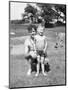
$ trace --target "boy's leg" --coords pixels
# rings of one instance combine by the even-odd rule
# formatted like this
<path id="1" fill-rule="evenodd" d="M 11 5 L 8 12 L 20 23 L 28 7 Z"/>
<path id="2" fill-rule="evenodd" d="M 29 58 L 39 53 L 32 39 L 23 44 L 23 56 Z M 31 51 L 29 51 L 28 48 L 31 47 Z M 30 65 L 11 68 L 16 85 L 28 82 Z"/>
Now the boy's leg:
<path id="1" fill-rule="evenodd" d="M 38 63 L 37 64 L 37 71 L 35 75 L 36 76 L 40 75 L 39 74 L 40 62 L 40 56 L 38 54 L 37 59 Z"/>
<path id="2" fill-rule="evenodd" d="M 48 74 L 45 73 L 44 66 L 44 58 L 45 57 L 41 56 L 41 66 L 43 75 L 46 76 Z"/>

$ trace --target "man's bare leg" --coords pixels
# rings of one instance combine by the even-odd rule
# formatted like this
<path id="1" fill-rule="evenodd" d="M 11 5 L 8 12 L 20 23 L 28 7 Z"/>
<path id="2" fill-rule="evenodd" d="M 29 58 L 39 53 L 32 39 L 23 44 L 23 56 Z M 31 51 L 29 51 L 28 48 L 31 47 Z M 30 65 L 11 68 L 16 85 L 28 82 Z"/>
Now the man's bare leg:
<path id="1" fill-rule="evenodd" d="M 29 77 L 31 74 L 31 58 L 29 61 L 29 68 L 27 74 Z"/>

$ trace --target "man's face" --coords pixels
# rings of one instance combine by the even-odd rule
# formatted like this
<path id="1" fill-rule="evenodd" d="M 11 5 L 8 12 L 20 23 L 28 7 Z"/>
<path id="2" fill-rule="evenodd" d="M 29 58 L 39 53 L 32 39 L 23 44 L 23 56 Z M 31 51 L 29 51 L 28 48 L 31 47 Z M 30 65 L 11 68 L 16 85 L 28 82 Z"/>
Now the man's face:
<path id="1" fill-rule="evenodd" d="M 32 28 L 32 30 L 30 34 L 31 34 L 31 36 L 37 35 L 36 34 L 36 32 L 34 28 Z"/>

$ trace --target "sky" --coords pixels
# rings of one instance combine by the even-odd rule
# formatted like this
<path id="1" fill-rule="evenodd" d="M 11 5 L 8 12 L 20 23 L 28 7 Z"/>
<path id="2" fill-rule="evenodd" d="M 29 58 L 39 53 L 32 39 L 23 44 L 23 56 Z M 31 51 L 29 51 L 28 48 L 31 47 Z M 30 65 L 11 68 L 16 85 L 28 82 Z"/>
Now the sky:
<path id="1" fill-rule="evenodd" d="M 22 15 L 24 12 L 24 10 L 27 5 L 27 3 L 23 3 L 15 2 L 11 2 L 10 5 L 10 20 L 13 20 L 22 19 Z M 36 5 L 35 3 L 28 3 L 31 5 L 37 8 L 38 9 L 39 9 Z"/>
<path id="2" fill-rule="evenodd" d="M 11 2 L 10 5 L 10 20 L 22 19 L 22 13 L 24 13 L 24 8 L 26 7 L 27 3 L 19 3 Z"/>

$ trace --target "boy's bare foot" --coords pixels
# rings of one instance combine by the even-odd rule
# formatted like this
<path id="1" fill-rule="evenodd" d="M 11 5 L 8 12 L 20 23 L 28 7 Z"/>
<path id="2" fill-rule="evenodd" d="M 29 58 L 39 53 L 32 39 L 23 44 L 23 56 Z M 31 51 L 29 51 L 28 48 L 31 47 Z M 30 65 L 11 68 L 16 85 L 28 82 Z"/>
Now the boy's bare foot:
<path id="1" fill-rule="evenodd" d="M 45 73 L 42 74 L 45 76 L 47 76 L 47 74 Z"/>
<path id="2" fill-rule="evenodd" d="M 37 77 L 39 74 L 40 73 L 36 73 L 35 76 Z"/>

